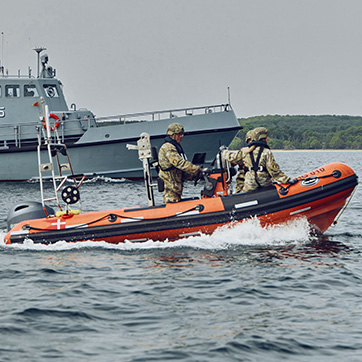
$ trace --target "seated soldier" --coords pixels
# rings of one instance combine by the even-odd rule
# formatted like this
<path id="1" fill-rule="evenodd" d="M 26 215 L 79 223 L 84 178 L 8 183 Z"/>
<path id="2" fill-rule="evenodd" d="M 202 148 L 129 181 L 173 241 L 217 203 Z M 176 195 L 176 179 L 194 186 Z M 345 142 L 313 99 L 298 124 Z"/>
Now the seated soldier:
<path id="1" fill-rule="evenodd" d="M 242 154 L 242 160 L 244 164 L 245 178 L 245 183 L 242 191 L 247 192 L 271 185 L 273 180 L 283 183 L 288 183 L 292 184 L 296 181 L 283 173 L 275 159 L 271 150 L 267 143 L 268 131 L 265 127 L 257 127 L 252 132 L 252 142 L 249 143 L 247 148 L 244 148 Z"/>

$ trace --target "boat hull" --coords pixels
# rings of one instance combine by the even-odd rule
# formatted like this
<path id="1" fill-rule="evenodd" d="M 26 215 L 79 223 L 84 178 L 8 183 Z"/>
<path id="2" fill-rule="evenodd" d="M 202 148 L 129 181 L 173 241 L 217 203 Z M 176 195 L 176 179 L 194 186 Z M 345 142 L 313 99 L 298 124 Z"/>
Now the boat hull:
<path id="1" fill-rule="evenodd" d="M 358 177 L 350 167 L 341 163 L 334 163 L 319 168 L 308 174 L 300 176 L 298 183 L 287 188 L 286 185 L 275 185 L 254 192 L 209 198 L 199 198 L 178 203 L 142 208 L 138 207 L 85 213 L 78 215 L 68 215 L 23 221 L 10 230 L 4 239 L 6 244 L 21 243 L 31 239 L 34 243 L 51 244 L 59 241 L 76 242 L 88 240 L 97 241 L 104 241 L 115 244 L 127 241 L 134 242 L 143 242 L 149 240 L 173 240 L 194 235 L 205 234 L 212 234 L 219 226 L 230 225 L 253 218 L 258 218 L 263 226 L 284 223 L 297 218 L 306 218 L 311 226 L 311 230 L 318 233 L 324 233 L 333 222 L 343 207 L 358 183 Z"/>

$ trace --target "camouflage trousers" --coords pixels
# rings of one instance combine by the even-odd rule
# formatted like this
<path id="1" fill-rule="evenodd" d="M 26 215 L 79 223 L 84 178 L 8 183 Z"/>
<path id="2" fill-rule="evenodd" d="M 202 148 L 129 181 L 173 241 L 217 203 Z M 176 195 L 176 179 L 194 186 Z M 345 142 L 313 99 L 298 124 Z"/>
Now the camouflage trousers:
<path id="1" fill-rule="evenodd" d="M 246 173 L 245 178 L 245 183 L 243 188 L 243 192 L 249 192 L 257 189 L 260 187 L 264 187 L 272 185 L 272 180 L 269 174 L 265 172 L 257 172 L 257 176 L 258 182 L 256 180 L 254 171 L 250 171 Z M 259 181 L 259 186 L 258 184 Z"/>
<path id="2" fill-rule="evenodd" d="M 163 204 L 179 202 L 181 199 L 181 195 L 171 190 L 165 189 L 163 193 Z"/>
<path id="3" fill-rule="evenodd" d="M 243 189 L 245 182 L 245 174 L 244 170 L 240 170 L 242 171 L 239 171 L 236 177 L 236 183 L 235 192 L 237 193 L 241 193 Z"/>

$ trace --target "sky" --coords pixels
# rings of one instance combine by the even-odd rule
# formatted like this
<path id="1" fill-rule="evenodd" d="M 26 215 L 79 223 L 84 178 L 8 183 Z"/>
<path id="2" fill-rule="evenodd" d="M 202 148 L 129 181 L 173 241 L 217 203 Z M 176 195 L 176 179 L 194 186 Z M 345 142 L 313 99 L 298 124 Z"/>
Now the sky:
<path id="1" fill-rule="evenodd" d="M 27 74 L 30 65 L 33 75 L 37 75 L 37 55 L 32 49 L 39 46 L 47 48 L 49 63 L 57 72 L 57 77 L 62 81 L 67 102 L 92 111 L 99 117 L 122 114 L 227 103 L 229 88 L 231 104 L 238 118 L 271 114 L 309 115 L 324 114 L 362 115 L 362 0 L 91 0 L 1 0 L 0 21 L 1 42 L 0 61 L 11 74 Z"/>

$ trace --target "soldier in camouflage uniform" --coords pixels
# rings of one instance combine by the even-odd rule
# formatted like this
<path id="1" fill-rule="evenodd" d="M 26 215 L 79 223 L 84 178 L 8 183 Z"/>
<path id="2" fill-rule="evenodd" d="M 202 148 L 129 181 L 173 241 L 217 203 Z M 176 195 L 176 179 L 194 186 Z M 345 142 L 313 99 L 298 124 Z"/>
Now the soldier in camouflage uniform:
<path id="1" fill-rule="evenodd" d="M 235 192 L 238 193 L 242 192 L 245 182 L 245 177 L 244 162 L 243 157 L 244 159 L 244 153 L 248 152 L 249 148 L 245 147 L 246 148 L 243 148 L 238 151 L 227 151 L 224 155 L 224 156 L 228 162 L 229 161 L 233 167 L 237 165 L 239 166 L 238 175 L 237 173 L 236 179 L 236 183 Z M 249 130 L 246 135 L 245 139 L 247 144 L 249 144 L 253 139 L 253 130 Z"/>
<path id="2" fill-rule="evenodd" d="M 160 168 L 159 176 L 164 182 L 163 204 L 178 202 L 180 201 L 183 189 L 183 180 L 191 180 L 196 177 L 200 177 L 201 170 L 199 166 L 197 166 L 186 160 L 186 157 L 180 144 L 184 133 L 184 129 L 182 125 L 177 123 L 174 123 L 169 125 L 164 143 L 159 150 L 158 161 Z"/>
<path id="3" fill-rule="evenodd" d="M 253 141 L 249 143 L 247 148 L 243 149 L 242 158 L 244 164 L 245 176 L 245 183 L 242 191 L 247 192 L 271 185 L 273 180 L 283 183 L 295 183 L 295 180 L 290 178 L 282 172 L 271 151 L 267 143 L 268 130 L 263 127 L 258 127 L 253 130 Z"/>

